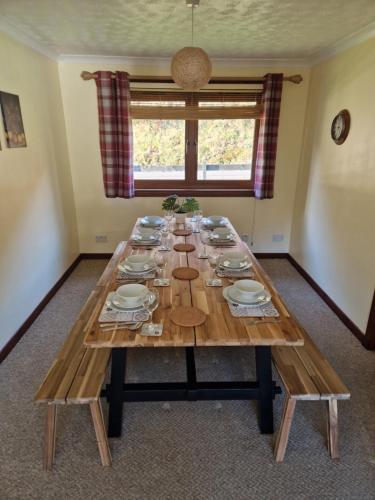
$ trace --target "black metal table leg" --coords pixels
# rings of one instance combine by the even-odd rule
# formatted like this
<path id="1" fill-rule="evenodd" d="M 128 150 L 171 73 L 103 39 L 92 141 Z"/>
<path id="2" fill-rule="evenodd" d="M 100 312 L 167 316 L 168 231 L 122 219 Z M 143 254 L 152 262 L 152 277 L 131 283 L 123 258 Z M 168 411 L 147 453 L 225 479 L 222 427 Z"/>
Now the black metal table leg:
<path id="1" fill-rule="evenodd" d="M 259 398 L 258 403 L 259 421 L 259 425 L 261 433 L 274 433 L 273 424 L 273 405 L 274 391 L 272 377 L 271 348 L 270 346 L 255 346 L 256 369 L 257 379 L 259 386 Z"/>
<path id="2" fill-rule="evenodd" d="M 123 402 L 123 390 L 126 366 L 126 348 L 113 348 L 112 353 L 111 378 L 109 387 L 107 385 L 107 399 L 109 403 L 108 435 L 108 437 L 120 437 L 122 428 Z"/>
<path id="3" fill-rule="evenodd" d="M 196 371 L 194 353 L 194 347 L 186 347 L 186 358 L 187 380 L 187 399 L 191 401 L 196 401 Z"/>

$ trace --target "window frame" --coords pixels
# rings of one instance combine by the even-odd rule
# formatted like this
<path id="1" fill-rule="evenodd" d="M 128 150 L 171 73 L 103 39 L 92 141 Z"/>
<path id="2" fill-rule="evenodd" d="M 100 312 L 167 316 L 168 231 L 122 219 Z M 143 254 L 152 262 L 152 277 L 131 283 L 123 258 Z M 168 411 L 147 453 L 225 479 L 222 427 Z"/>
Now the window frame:
<path id="1" fill-rule="evenodd" d="M 167 196 L 171 194 L 182 196 L 192 195 L 197 196 L 209 196 L 216 197 L 220 196 L 249 197 L 254 196 L 255 163 L 258 143 L 260 119 L 254 118 L 255 122 L 251 176 L 251 180 L 198 180 L 198 120 L 185 120 L 185 180 L 135 180 L 135 196 L 145 197 L 150 196 Z M 200 102 L 217 101 L 226 99 L 232 101 L 244 101 L 244 94 L 229 94 L 225 92 L 215 92 L 203 94 L 180 92 L 140 92 L 134 91 L 131 100 L 144 101 L 146 106 L 147 101 L 184 101 L 186 106 L 198 106 Z M 260 101 L 260 93 L 256 98 L 258 104 Z"/>

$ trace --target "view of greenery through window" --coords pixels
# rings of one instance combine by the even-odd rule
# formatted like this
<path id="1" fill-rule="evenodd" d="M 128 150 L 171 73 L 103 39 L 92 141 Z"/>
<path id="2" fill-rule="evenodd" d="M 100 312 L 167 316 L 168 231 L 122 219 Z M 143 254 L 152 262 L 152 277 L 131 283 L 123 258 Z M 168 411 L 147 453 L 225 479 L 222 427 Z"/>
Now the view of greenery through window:
<path id="1" fill-rule="evenodd" d="M 134 155 L 134 179 L 185 179 L 185 122 L 182 120 L 150 120 L 136 119 L 132 121 L 133 127 Z"/>
<path id="2" fill-rule="evenodd" d="M 220 120 L 200 120 L 198 135 L 198 180 L 218 180 L 246 180 L 251 178 L 251 169 L 255 120 L 233 119 L 224 119 Z M 185 179 L 185 122 L 181 120 L 169 120 L 133 119 L 135 179 Z"/>
<path id="3" fill-rule="evenodd" d="M 251 178 L 251 171 L 253 147 L 253 141 L 255 120 L 233 119 L 223 119 L 219 120 L 200 120 L 198 127 L 198 180 L 246 180 Z"/>

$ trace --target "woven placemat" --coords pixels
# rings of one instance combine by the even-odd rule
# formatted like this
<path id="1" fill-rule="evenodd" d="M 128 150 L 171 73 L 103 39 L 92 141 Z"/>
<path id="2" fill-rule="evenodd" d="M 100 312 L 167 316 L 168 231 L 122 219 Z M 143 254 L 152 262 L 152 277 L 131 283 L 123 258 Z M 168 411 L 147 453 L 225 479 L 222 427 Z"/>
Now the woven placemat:
<path id="1" fill-rule="evenodd" d="M 170 317 L 171 321 L 178 326 L 189 327 L 197 326 L 203 324 L 206 320 L 206 315 L 203 311 L 199 309 L 194 307 L 184 306 L 179 306 L 171 311 Z"/>
<path id="2" fill-rule="evenodd" d="M 190 252 L 194 251 L 196 247 L 192 244 L 184 243 L 179 243 L 174 245 L 174 250 L 178 252 Z"/>
<path id="3" fill-rule="evenodd" d="M 173 232 L 174 235 L 177 236 L 188 236 L 192 234 L 192 230 L 190 229 L 175 229 Z"/>
<path id="4" fill-rule="evenodd" d="M 193 268 L 187 267 L 178 267 L 180 268 L 175 268 L 172 272 L 173 277 L 177 279 L 184 280 L 192 280 L 196 279 L 199 275 L 199 271 Z"/>

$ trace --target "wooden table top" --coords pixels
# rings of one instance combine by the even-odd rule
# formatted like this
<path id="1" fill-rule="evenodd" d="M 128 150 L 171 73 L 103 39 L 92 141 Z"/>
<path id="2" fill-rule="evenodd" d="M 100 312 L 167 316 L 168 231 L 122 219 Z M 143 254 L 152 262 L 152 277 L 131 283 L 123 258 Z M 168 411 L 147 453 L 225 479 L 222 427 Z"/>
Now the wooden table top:
<path id="1" fill-rule="evenodd" d="M 85 344 L 90 347 L 175 347 L 198 346 L 236 346 L 240 345 L 257 346 L 270 346 L 275 345 L 292 346 L 303 345 L 304 341 L 299 325 L 291 315 L 268 277 L 246 245 L 240 239 L 233 227 L 231 226 L 237 237 L 236 247 L 224 248 L 208 247 L 208 252 L 240 250 L 248 254 L 252 262 L 256 280 L 262 282 L 272 295 L 272 300 L 280 314 L 280 322 L 251 324 L 254 318 L 236 318 L 232 316 L 223 295 L 223 288 L 231 284 L 226 278 L 222 278 L 224 287 L 207 287 L 204 280 L 212 274 L 208 259 L 199 259 L 198 254 L 203 250 L 199 232 L 186 237 L 168 234 L 172 250 L 163 254 L 168 258 L 165 276 L 171 279 L 171 286 L 158 288 L 160 295 L 160 305 L 154 313 L 154 322 L 163 322 L 163 334 L 159 337 L 147 337 L 123 328 L 105 332 L 100 329 L 97 319 L 109 291 L 116 290 L 117 264 L 133 251 L 130 245 L 120 244 L 114 255 L 114 265 L 101 280 L 102 291 L 96 308 L 86 325 Z M 207 314 L 207 320 L 203 325 L 195 327 L 180 327 L 170 321 L 169 314 L 175 306 L 192 306 L 200 308 Z M 200 274 L 196 280 L 184 281 L 172 278 L 173 268 L 188 266 L 199 270 Z M 176 252 L 173 248 L 174 243 L 193 243 L 197 249 L 190 253 Z M 151 249 L 137 249 L 137 253 L 151 253 L 157 251 L 156 247 Z M 153 286 L 153 280 L 148 280 L 146 286 Z"/>

